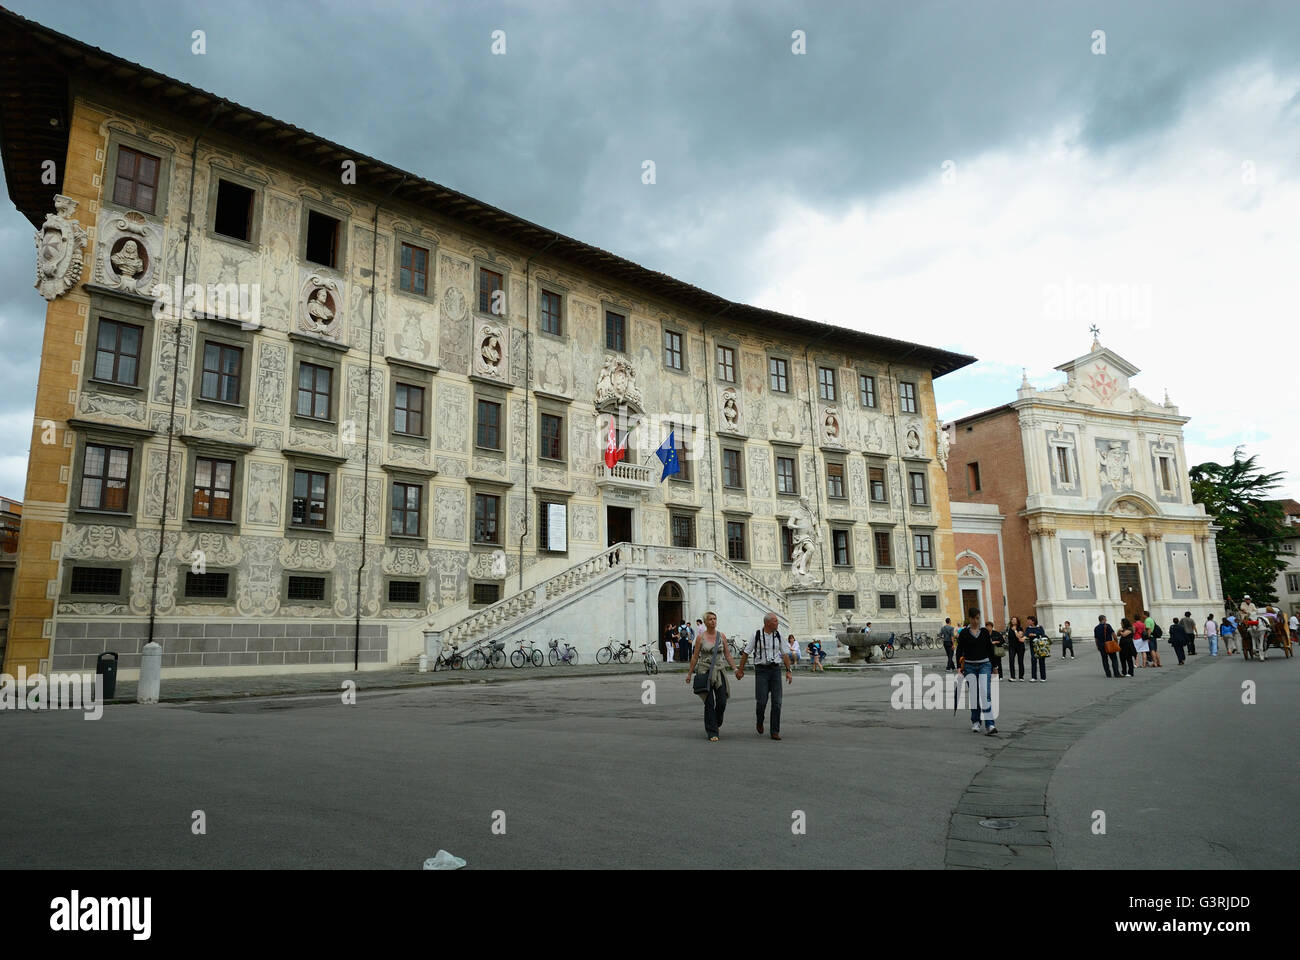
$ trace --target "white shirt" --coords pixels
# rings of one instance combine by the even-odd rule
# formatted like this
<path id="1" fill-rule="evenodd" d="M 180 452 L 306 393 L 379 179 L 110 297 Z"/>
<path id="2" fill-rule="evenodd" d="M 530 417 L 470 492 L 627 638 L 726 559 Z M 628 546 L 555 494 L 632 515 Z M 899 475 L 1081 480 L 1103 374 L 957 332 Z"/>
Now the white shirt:
<path id="1" fill-rule="evenodd" d="M 764 664 L 781 663 L 786 646 L 778 631 L 774 633 L 766 633 L 760 629 L 755 637 L 751 638 L 747 650 L 751 659 L 757 664 Z"/>
<path id="2" fill-rule="evenodd" d="M 788 645 L 788 652 L 793 657 L 800 657 L 800 647 L 797 640 L 793 640 Z"/>
<path id="3" fill-rule="evenodd" d="M 1295 615 L 1292 615 L 1289 620 L 1289 626 L 1292 633 L 1296 633 L 1300 628 L 1300 618 Z"/>

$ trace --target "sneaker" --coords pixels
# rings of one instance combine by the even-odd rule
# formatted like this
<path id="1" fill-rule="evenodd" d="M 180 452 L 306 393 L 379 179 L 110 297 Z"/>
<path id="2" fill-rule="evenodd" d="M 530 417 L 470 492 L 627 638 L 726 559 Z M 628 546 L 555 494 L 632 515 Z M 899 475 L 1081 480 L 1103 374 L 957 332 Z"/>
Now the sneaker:
<path id="1" fill-rule="evenodd" d="M 1038 682 L 1036 678 L 1032 678 L 1027 682 Z"/>
<path id="2" fill-rule="evenodd" d="M 990 726 L 985 730 L 985 735 L 988 736 L 996 735 L 998 731 L 997 730 L 996 726 Z"/>
<path id="3" fill-rule="evenodd" d="M 979 722 L 972 722 L 972 731 L 977 733 L 981 732 L 981 727 Z"/>

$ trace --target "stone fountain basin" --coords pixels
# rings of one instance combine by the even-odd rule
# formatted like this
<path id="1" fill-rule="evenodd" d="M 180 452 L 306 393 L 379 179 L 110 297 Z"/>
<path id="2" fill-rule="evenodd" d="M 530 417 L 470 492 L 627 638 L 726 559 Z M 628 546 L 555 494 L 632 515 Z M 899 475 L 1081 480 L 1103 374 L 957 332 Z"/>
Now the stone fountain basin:
<path id="1" fill-rule="evenodd" d="M 847 647 L 850 652 L 849 662 L 874 662 L 880 658 L 873 647 L 883 647 L 886 641 L 882 639 L 875 639 L 869 634 L 854 632 L 837 632 L 835 636 L 838 643 Z"/>

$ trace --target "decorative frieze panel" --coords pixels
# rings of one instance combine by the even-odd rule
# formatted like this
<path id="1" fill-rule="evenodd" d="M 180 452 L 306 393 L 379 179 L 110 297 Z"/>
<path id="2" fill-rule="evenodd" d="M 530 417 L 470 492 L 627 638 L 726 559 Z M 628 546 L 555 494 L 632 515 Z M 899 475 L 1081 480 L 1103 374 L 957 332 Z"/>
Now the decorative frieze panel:
<path id="1" fill-rule="evenodd" d="M 469 416 L 469 403 L 466 388 L 447 382 L 438 383 L 436 399 L 437 416 L 434 431 L 437 450 L 452 453 L 465 454 L 468 442 Z"/>
<path id="2" fill-rule="evenodd" d="M 62 555 L 64 559 L 77 560 L 121 561 L 130 559 L 138 553 L 137 531 L 114 526 L 68 524 L 62 542 Z"/>
<path id="3" fill-rule="evenodd" d="M 291 448 L 322 451 L 336 454 L 338 449 L 338 436 L 320 431 L 291 427 L 289 433 L 289 444 Z"/>
<path id="4" fill-rule="evenodd" d="M 362 478 L 345 474 L 340 480 L 340 503 L 339 528 L 341 533 L 360 535 L 362 528 L 363 505 L 361 496 L 362 488 Z M 372 479 L 366 484 L 365 527 L 368 535 L 377 535 L 381 532 L 382 480 Z"/>
<path id="5" fill-rule="evenodd" d="M 434 487 L 434 536 L 438 539 L 461 542 L 467 541 L 467 493 L 465 489 L 440 487 Z"/>
<path id="6" fill-rule="evenodd" d="M 226 439 L 238 442 L 247 442 L 247 421 L 243 417 L 233 416 L 204 409 L 191 411 L 189 418 L 190 430 L 196 435 L 210 437 L 216 439 Z"/>
<path id="7" fill-rule="evenodd" d="M 174 521 L 180 517 L 180 502 L 183 496 L 180 486 L 180 481 L 182 456 L 180 451 L 172 451 L 170 470 L 165 473 L 163 468 L 166 452 L 161 450 L 152 450 L 148 452 L 143 513 L 144 517 L 155 519 L 161 517 L 164 495 L 164 483 L 168 484 L 167 518 Z"/>
<path id="8" fill-rule="evenodd" d="M 78 397 L 78 411 L 83 414 L 93 415 L 104 420 L 128 423 L 132 425 L 141 425 L 145 423 L 146 415 L 146 407 L 143 402 L 130 398 L 114 396 L 87 391 L 83 391 Z"/>
<path id="9" fill-rule="evenodd" d="M 257 422 L 275 426 L 281 425 L 284 419 L 284 403 L 286 384 L 287 348 L 283 343 L 264 341 L 259 345 L 257 372 L 254 387 L 254 414 Z"/>
<path id="10" fill-rule="evenodd" d="M 181 323 L 180 373 L 175 373 L 176 348 L 175 344 L 176 326 L 174 322 L 159 323 L 157 359 L 152 379 L 152 400 L 156 403 L 170 403 L 174 383 L 177 406 L 188 407 L 191 370 L 191 358 L 194 341 L 194 330 L 192 325 Z"/>
<path id="11" fill-rule="evenodd" d="M 275 615 L 280 608 L 281 558 L 283 542 L 277 538 L 242 536 L 240 542 L 245 564 L 236 582 L 236 607 L 240 615 L 246 617 L 267 617 Z"/>
<path id="12" fill-rule="evenodd" d="M 281 505 L 283 501 L 282 489 L 284 469 L 282 464 L 251 461 L 248 466 L 248 478 L 245 519 L 247 523 L 279 527 L 281 521 Z"/>
<path id="13" fill-rule="evenodd" d="M 440 363 L 447 369 L 466 373 L 470 370 L 469 312 L 472 289 L 472 266 L 468 261 L 442 253 L 439 259 L 439 278 L 446 286 L 440 299 L 440 340 L 439 351 Z"/>

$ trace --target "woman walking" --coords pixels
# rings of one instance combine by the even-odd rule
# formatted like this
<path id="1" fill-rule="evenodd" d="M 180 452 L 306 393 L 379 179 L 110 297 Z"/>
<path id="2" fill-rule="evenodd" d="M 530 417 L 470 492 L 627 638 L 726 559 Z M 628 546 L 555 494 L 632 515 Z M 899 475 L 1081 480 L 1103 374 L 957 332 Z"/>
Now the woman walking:
<path id="1" fill-rule="evenodd" d="M 1039 625 L 1036 616 L 1029 616 L 1029 626 L 1025 631 L 1026 639 L 1030 646 L 1031 668 L 1031 677 L 1030 682 L 1036 682 L 1041 678 L 1041 682 L 1046 682 L 1046 672 L 1047 660 L 1050 655 L 1050 642 L 1047 638 L 1045 629 Z"/>
<path id="2" fill-rule="evenodd" d="M 1133 644 L 1138 667 L 1144 667 L 1151 665 L 1150 641 L 1147 636 L 1144 622 L 1140 619 L 1133 622 Z"/>
<path id="3" fill-rule="evenodd" d="M 993 652 L 989 628 L 979 628 L 979 611 L 973 608 L 969 613 L 969 624 L 958 634 L 956 650 L 958 659 L 962 664 L 963 683 L 969 684 L 967 690 L 971 705 L 971 730 L 979 734 L 983 728 L 984 735 L 995 735 L 997 731 L 992 710 L 991 683 L 991 663 Z"/>
<path id="4" fill-rule="evenodd" d="M 1127 618 L 1123 618 L 1117 638 L 1120 644 L 1119 658 L 1120 658 L 1121 675 L 1132 678 L 1134 674 L 1134 664 L 1136 653 L 1133 637 L 1134 633 L 1132 622 Z"/>
<path id="5" fill-rule="evenodd" d="M 727 645 L 725 635 L 716 630 L 716 614 L 710 610 L 704 617 L 704 629 L 695 639 L 691 660 L 686 676 L 687 684 L 693 683 L 697 673 L 708 678 L 702 682 L 704 692 L 699 693 L 704 703 L 704 719 L 706 734 L 711 742 L 719 741 L 719 732 L 729 694 L 729 679 L 726 671 L 719 668 L 718 655 L 722 655 L 733 672 L 737 668 Z"/>
<path id="6" fill-rule="evenodd" d="M 1233 655 L 1235 652 L 1235 629 L 1231 616 L 1227 616 L 1221 621 L 1220 632 L 1220 637 L 1223 643 L 1227 655 Z"/>
<path id="7" fill-rule="evenodd" d="M 1019 617 L 1012 616 L 1009 621 L 1004 635 L 1008 650 L 1008 658 L 1011 675 L 1008 682 L 1025 681 L 1024 672 L 1025 634 Z M 1017 677 L 1017 664 L 1020 669 Z"/>

